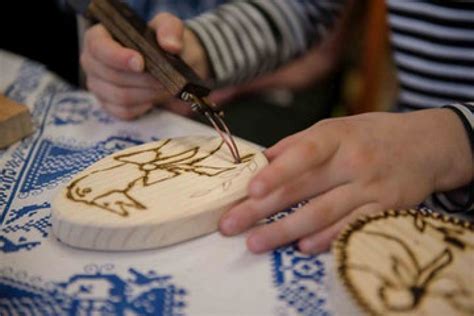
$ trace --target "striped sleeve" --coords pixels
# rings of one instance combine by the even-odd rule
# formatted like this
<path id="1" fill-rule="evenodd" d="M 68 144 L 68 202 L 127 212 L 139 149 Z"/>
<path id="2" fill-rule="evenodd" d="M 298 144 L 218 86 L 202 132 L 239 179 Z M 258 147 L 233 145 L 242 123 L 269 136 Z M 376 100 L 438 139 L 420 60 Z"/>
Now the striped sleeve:
<path id="1" fill-rule="evenodd" d="M 400 87 L 399 104 L 400 110 L 405 111 L 437 107 L 456 102 L 471 102 L 474 98 L 474 3 L 470 1 L 410 1 L 388 0 L 389 23 L 391 31 L 391 41 L 394 54 L 394 58 L 398 71 L 398 79 Z"/>
<path id="2" fill-rule="evenodd" d="M 473 148 L 473 128 L 474 116 L 473 112 L 474 86 L 474 3 L 470 1 L 410 1 L 388 0 L 389 23 L 391 31 L 391 38 L 400 89 L 398 107 L 399 111 L 409 111 L 443 106 L 447 104 L 453 104 L 445 107 L 455 112 L 463 123 Z M 428 202 L 430 206 L 454 212 L 474 209 L 474 186 L 472 182 L 469 186 L 447 193 L 435 193 Z"/>
<path id="3" fill-rule="evenodd" d="M 438 193 L 434 194 L 430 200 L 430 202 L 443 209 L 449 212 L 463 212 L 467 211 L 474 212 L 474 178 L 470 184 L 463 188 L 449 192 Z M 470 142 L 472 152 L 474 158 L 474 103 L 456 103 L 445 107 L 455 112 L 458 116 L 463 124 Z"/>
<path id="4" fill-rule="evenodd" d="M 207 52 L 213 75 L 215 87 L 243 82 L 276 68 L 280 65 L 301 54 L 325 35 L 344 5 L 345 0 L 298 0 L 294 1 L 280 0 L 267 1 L 257 0 L 236 1 L 220 6 L 214 11 L 207 13 L 186 22 L 187 26 L 198 36 Z"/>

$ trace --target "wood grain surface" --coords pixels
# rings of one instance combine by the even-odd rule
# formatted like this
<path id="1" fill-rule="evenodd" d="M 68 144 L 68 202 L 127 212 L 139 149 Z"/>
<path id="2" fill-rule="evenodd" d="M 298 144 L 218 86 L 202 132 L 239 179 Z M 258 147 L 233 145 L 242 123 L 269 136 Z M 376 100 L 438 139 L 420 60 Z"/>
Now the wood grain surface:
<path id="1" fill-rule="evenodd" d="M 52 212 L 53 231 L 59 240 L 74 247 L 103 250 L 133 250 L 154 248 L 169 245 L 215 231 L 221 214 L 233 204 L 245 197 L 248 183 L 252 176 L 267 164 L 266 158 L 257 148 L 243 141 L 237 141 L 243 158 L 241 164 L 235 164 L 230 153 L 219 137 L 185 137 L 184 138 L 166 139 L 127 149 L 99 161 L 74 177 L 70 183 L 58 193 L 53 203 Z"/>

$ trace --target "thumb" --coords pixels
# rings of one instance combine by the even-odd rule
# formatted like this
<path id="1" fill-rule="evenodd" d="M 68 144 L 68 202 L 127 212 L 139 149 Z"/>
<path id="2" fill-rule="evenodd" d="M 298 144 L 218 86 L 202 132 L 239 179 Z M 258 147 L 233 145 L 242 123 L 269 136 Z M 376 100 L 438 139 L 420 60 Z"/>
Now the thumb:
<path id="1" fill-rule="evenodd" d="M 156 31 L 157 41 L 161 48 L 170 53 L 177 54 L 181 53 L 183 46 L 183 42 L 184 32 L 185 28 L 183 22 L 177 17 L 171 14 L 167 13 L 160 13 L 150 22 L 150 26 Z"/>

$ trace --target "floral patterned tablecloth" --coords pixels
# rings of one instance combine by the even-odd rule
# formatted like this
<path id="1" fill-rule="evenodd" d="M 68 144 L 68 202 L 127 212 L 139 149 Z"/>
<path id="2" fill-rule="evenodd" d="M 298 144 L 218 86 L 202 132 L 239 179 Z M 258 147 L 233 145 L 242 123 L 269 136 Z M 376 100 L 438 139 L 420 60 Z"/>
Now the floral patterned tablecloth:
<path id="1" fill-rule="evenodd" d="M 174 246 L 156 250 L 120 253 L 87 251 L 70 248 L 60 243 L 50 233 L 51 223 L 50 206 L 55 192 L 75 174 L 101 158 L 124 148 L 165 137 L 173 137 L 194 134 L 213 134 L 211 129 L 188 119 L 160 110 L 156 110 L 137 121 L 125 122 L 115 119 L 104 112 L 90 94 L 73 88 L 51 73 L 43 66 L 0 50 L 0 92 L 13 99 L 28 106 L 33 116 L 36 133 L 0 152 L 0 315 L 110 314 L 151 315 L 332 315 L 328 294 L 328 270 L 331 264 L 331 255 L 309 256 L 301 254 L 291 245 L 263 255 L 254 255 L 246 251 L 244 237 L 226 238 L 216 233 Z"/>

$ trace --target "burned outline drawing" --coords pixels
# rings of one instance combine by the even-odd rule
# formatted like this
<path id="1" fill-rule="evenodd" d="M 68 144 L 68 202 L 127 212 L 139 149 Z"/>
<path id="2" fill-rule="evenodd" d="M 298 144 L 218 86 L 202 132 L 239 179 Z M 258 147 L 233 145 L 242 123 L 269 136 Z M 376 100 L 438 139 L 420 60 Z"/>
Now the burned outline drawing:
<path id="1" fill-rule="evenodd" d="M 189 149 L 173 154 L 167 155 L 162 151 L 164 147 L 173 141 L 170 139 L 166 139 L 162 143 L 155 147 L 118 155 L 113 157 L 117 164 L 109 167 L 93 171 L 75 180 L 69 184 L 66 190 L 66 198 L 71 201 L 85 204 L 103 209 L 123 217 L 129 216 L 129 209 L 142 210 L 147 210 L 146 206 L 135 198 L 130 192 L 134 188 L 138 186 L 148 187 L 177 177 L 185 173 L 193 173 L 200 176 L 213 177 L 235 169 L 235 166 L 229 167 L 220 167 L 202 164 L 201 162 L 217 153 L 223 147 L 223 141 L 214 149 L 200 156 L 200 146 L 195 146 Z M 94 176 L 104 176 L 108 171 L 115 172 L 120 168 L 131 165 L 135 166 L 141 174 L 125 183 L 121 188 L 110 189 L 95 195 L 91 186 L 81 187 L 81 183 Z M 254 154 L 249 154 L 242 157 L 242 164 L 251 160 Z M 163 176 L 160 176 L 155 179 L 152 173 L 156 171 L 165 172 Z"/>
<path id="2" fill-rule="evenodd" d="M 390 262 L 384 267 L 386 271 L 379 271 L 375 268 L 381 262 L 366 264 L 349 263 L 350 259 L 346 256 L 344 260 L 347 260 L 342 267 L 344 283 L 349 284 L 346 272 L 350 270 L 355 270 L 365 273 L 371 274 L 379 280 L 380 284 L 376 292 L 379 300 L 385 309 L 382 313 L 391 312 L 416 312 L 423 300 L 434 298 L 440 298 L 447 304 L 461 315 L 472 315 L 474 311 L 474 305 L 472 299 L 474 292 L 465 284 L 465 280 L 458 276 L 446 271 L 461 253 L 474 250 L 474 245 L 463 238 L 463 234 L 470 229 L 463 230 L 458 227 L 449 227 L 441 223 L 433 224 L 428 216 L 424 216 L 419 212 L 409 212 L 407 216 L 413 217 L 413 224 L 416 231 L 421 234 L 425 234 L 431 228 L 430 235 L 435 232 L 440 243 L 446 245 L 438 253 L 434 253 L 428 261 L 422 264 L 417 257 L 417 252 L 415 248 L 398 236 L 379 231 L 361 230 L 366 223 L 370 223 L 373 219 L 367 219 L 365 223 L 359 227 L 355 228 L 353 232 L 373 236 L 372 238 L 380 238 L 394 243 L 403 251 L 399 254 L 392 253 L 389 258 Z M 438 288 L 443 282 L 451 285 L 449 289 Z M 388 217 L 399 217 L 385 212 L 381 217 L 388 215 Z M 373 310 L 372 314 L 380 314 Z M 353 292 L 357 298 L 358 293 Z M 354 291 L 353 285 L 349 286 Z M 404 297 L 405 301 L 399 299 Z"/>

